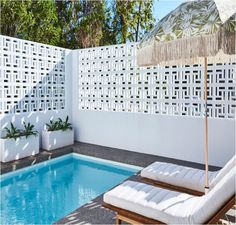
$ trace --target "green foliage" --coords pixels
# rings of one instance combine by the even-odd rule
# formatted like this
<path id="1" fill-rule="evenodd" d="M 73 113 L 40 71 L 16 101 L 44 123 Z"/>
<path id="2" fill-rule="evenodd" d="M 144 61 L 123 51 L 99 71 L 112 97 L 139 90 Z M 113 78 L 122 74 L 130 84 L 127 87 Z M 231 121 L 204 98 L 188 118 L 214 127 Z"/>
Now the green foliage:
<path id="1" fill-rule="evenodd" d="M 131 14 L 134 7 L 134 1 L 127 1 L 117 0 L 113 2 L 114 6 L 113 5 L 114 12 L 114 25 L 116 29 L 116 35 L 118 43 L 126 43 L 126 42 L 128 35 L 129 25 L 131 22 Z"/>
<path id="2" fill-rule="evenodd" d="M 79 7 L 78 18 L 79 20 L 78 25 L 76 29 L 76 37 L 78 41 L 79 45 L 79 47 L 85 48 L 99 46 L 101 40 L 103 36 L 103 26 L 105 18 L 105 6 L 104 1 L 100 0 L 93 1 L 89 0 L 80 0 L 79 3 Z"/>
<path id="3" fill-rule="evenodd" d="M 33 0 L 31 4 L 30 10 L 32 14 L 32 18 L 33 22 L 31 26 L 28 27 L 28 34 L 26 38 L 35 41 L 42 43 L 55 45 L 59 44 L 60 29 L 61 29 L 58 23 L 58 19 L 59 19 L 57 16 L 56 11 L 53 0 L 48 0 L 44 1 L 40 0 Z"/>
<path id="4" fill-rule="evenodd" d="M 18 34 L 27 32 L 27 28 L 31 23 L 32 14 L 28 12 L 28 10 L 30 6 L 30 1 L 28 0 L 24 1 L 24 0 L 15 1 L 7 0 L 1 0 L 0 3 L 1 17 L 1 21 L 0 26 L 1 34 L 3 34 L 14 37 L 18 37 Z"/>
<path id="5" fill-rule="evenodd" d="M 7 128 L 5 128 L 6 134 L 4 138 L 8 139 L 13 138 L 15 139 L 21 136 L 21 134 L 20 130 L 16 128 L 13 124 L 14 123 L 10 123 L 10 128 L 5 127 Z"/>
<path id="6" fill-rule="evenodd" d="M 61 42 L 64 47 L 68 47 L 73 49 L 78 48 L 94 47 L 100 45 L 101 41 L 103 37 L 103 29 L 105 18 L 105 1 L 101 0 L 92 1 L 90 0 L 86 0 L 68 1 L 62 0 L 64 1 L 55 1 L 55 3 L 59 20 L 59 23 L 61 27 Z"/>
<path id="7" fill-rule="evenodd" d="M 153 0 L 129 0 L 127 1 L 121 0 L 37 0 L 0 0 L 0 7 L 1 21 L 0 26 L 1 34 L 33 41 L 74 49 L 81 48 L 94 47 L 102 45 L 107 45 L 123 43 L 130 41 L 139 41 L 142 37 L 144 33 L 152 28 L 155 21 L 152 14 L 153 8 Z"/>
<path id="8" fill-rule="evenodd" d="M 60 27 L 58 24 L 58 19 L 55 8 L 53 0 L 42 1 L 40 0 L 1 0 L 1 21 L 0 26 L 1 34 L 24 39 L 43 43 L 55 45 L 59 44 Z"/>
<path id="9" fill-rule="evenodd" d="M 62 47 L 74 49 L 79 47 L 78 46 L 77 41 L 75 35 L 76 34 L 75 30 L 77 26 L 76 24 L 77 22 L 77 17 L 76 12 L 78 9 L 78 4 L 76 1 L 62 0 L 60 1 L 55 1 L 55 6 L 57 14 L 59 27 L 60 27 L 60 46 Z"/>
<path id="10" fill-rule="evenodd" d="M 71 131 L 72 127 L 71 123 L 69 123 L 69 117 L 67 116 L 65 121 L 61 121 L 63 120 L 60 118 L 58 120 L 62 130 L 64 131 L 70 129 Z"/>
<path id="11" fill-rule="evenodd" d="M 155 20 L 152 13 L 153 5 L 153 1 L 151 0 L 144 0 L 146 1 L 140 0 L 136 0 L 134 6 L 131 16 L 130 30 L 128 36 L 128 40 L 130 41 L 134 41 L 136 42 L 141 40 L 146 32 L 150 31 L 154 26 Z"/>
<path id="12" fill-rule="evenodd" d="M 54 131 L 62 129 L 61 128 L 59 122 L 57 121 L 50 120 L 49 123 L 46 123 L 47 130 L 50 131 Z"/>
<path id="13" fill-rule="evenodd" d="M 50 122 L 46 124 L 48 132 L 49 131 L 53 131 L 60 130 L 64 131 L 69 129 L 70 131 L 72 128 L 72 127 L 71 123 L 67 122 L 69 121 L 69 117 L 67 116 L 65 121 L 64 121 L 60 118 L 59 117 L 57 121 L 50 120 Z"/>
<path id="14" fill-rule="evenodd" d="M 26 138 L 31 135 L 32 135 L 36 136 L 38 133 L 37 131 L 33 130 L 34 127 L 35 126 L 29 123 L 27 125 L 24 121 L 23 125 L 24 123 L 24 129 L 22 130 L 19 129 L 14 126 L 13 123 L 10 123 L 10 128 L 5 128 L 6 134 L 4 138 L 7 139 L 15 138 L 13 139 L 15 139 L 19 137 L 25 136 Z"/>
<path id="15" fill-rule="evenodd" d="M 24 128 L 25 129 L 21 132 L 21 136 L 26 136 L 26 138 L 31 135 L 37 136 L 36 135 L 39 133 L 36 131 L 32 129 L 34 129 L 34 125 L 29 123 L 25 124 L 27 123 L 23 122 Z"/>
<path id="16" fill-rule="evenodd" d="M 153 0 L 134 0 L 126 1 L 118 0 L 114 0 L 113 2 L 114 20 L 113 24 L 115 28 L 116 33 L 117 43 L 125 43 L 128 41 L 140 41 L 144 33 L 152 29 L 154 25 L 155 20 L 152 14 L 153 6 Z"/>

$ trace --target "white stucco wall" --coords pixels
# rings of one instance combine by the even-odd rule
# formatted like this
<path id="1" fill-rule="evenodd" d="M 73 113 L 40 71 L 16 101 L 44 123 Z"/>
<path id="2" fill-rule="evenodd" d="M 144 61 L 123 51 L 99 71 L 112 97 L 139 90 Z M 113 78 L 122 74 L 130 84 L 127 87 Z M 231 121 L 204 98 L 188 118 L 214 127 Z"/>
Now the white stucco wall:
<path id="1" fill-rule="evenodd" d="M 204 163 L 204 121 L 202 118 L 180 117 L 170 116 L 150 115 L 130 113 L 102 112 L 94 111 L 86 111 L 76 110 L 76 116 L 73 120 L 75 127 L 75 139 L 79 141 L 105 146 L 123 149 L 150 154 L 158 155 L 173 158 L 200 163 Z M 235 153 L 235 123 L 233 120 L 213 119 L 209 119 L 209 164 L 217 166 L 223 166 Z"/>
<path id="2" fill-rule="evenodd" d="M 72 69 L 71 65 L 72 57 L 72 51 L 67 49 L 63 49 L 34 42 L 26 41 L 18 39 L 0 35 L 0 45 L 4 46 L 8 40 L 9 54 L 7 57 L 1 55 L 0 59 L 1 65 L 0 70 L 2 81 L 0 89 L 1 91 L 1 95 L 0 133 L 3 137 L 5 133 L 4 128 L 9 127 L 11 122 L 21 130 L 23 127 L 23 122 L 35 124 L 35 128 L 41 137 L 41 132 L 46 126 L 44 125 L 49 122 L 50 119 L 56 119 L 60 118 L 65 119 L 67 115 L 72 119 Z M 25 101 L 24 97 L 21 92 L 23 90 L 23 86 L 26 86 L 27 93 L 29 96 L 35 86 L 37 87 L 39 81 L 41 81 L 43 86 L 49 87 L 45 74 L 52 77 L 54 73 L 61 74 L 65 77 L 65 82 L 61 83 L 59 78 L 54 86 L 55 88 L 63 86 L 65 91 L 64 99 L 65 101 L 64 109 L 35 111 L 30 111 L 31 109 L 32 100 L 42 99 L 42 97 L 37 96 L 31 97 L 27 97 L 28 103 L 31 106 L 25 111 L 27 112 L 14 113 L 14 110 L 21 108 L 21 103 Z M 20 82 L 18 83 L 13 83 L 9 77 L 13 78 L 12 73 L 13 69 L 21 75 L 17 78 Z M 4 109 L 4 103 L 8 100 L 11 104 L 8 108 L 9 113 L 3 113 Z M 18 99 L 14 99 L 17 91 L 16 85 L 20 87 L 20 93 L 22 98 Z M 60 59 L 59 55 L 53 57 L 58 49 L 62 50 L 64 57 Z M 65 66 L 63 72 L 60 72 L 60 67 L 57 65 L 63 62 Z M 26 42 L 31 48 L 24 49 L 23 47 Z M 28 72 L 28 77 L 24 78 L 25 72 Z M 50 69 L 45 72 L 45 68 L 50 68 Z M 52 63 L 54 63 L 55 67 L 51 67 Z M 45 75 L 41 77 L 41 71 Z M 51 78 L 50 79 L 51 82 L 56 81 Z M 50 96 L 50 102 L 54 96 Z M 51 88 L 49 94 L 53 93 Z M 18 51 L 13 49 L 13 45 Z M 20 58 L 15 59 L 15 55 Z M 48 55 L 52 55 L 49 59 Z M 43 100 L 47 100 L 46 96 Z M 40 147 L 41 145 L 41 138 L 40 139 Z M 28 67 L 24 68 L 26 64 Z M 14 64 L 14 67 L 10 64 Z M 41 52 L 42 48 L 44 51 Z"/>

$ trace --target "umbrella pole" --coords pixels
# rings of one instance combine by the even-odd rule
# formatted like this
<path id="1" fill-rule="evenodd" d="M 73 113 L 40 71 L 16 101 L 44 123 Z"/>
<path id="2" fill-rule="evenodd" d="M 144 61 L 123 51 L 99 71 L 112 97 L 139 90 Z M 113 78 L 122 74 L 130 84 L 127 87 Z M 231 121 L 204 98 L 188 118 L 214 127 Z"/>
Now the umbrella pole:
<path id="1" fill-rule="evenodd" d="M 205 109 L 205 147 L 204 145 L 205 149 L 205 195 L 209 190 L 209 186 L 208 169 L 208 123 L 207 106 L 207 95 L 208 97 L 207 90 L 207 57 L 205 57 L 204 60 L 204 91 Z"/>

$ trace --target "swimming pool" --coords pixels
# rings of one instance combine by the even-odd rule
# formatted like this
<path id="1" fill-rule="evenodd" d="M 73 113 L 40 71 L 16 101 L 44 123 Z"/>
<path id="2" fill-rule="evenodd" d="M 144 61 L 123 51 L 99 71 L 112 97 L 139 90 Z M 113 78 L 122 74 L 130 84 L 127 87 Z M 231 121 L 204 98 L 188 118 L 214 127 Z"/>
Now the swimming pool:
<path id="1" fill-rule="evenodd" d="M 79 207 L 121 182 L 142 168 L 98 159 L 73 153 L 68 155 L 51 160 L 23 169 L 0 176 L 1 178 L 1 207 L 0 224 L 50 224 L 60 219 Z"/>

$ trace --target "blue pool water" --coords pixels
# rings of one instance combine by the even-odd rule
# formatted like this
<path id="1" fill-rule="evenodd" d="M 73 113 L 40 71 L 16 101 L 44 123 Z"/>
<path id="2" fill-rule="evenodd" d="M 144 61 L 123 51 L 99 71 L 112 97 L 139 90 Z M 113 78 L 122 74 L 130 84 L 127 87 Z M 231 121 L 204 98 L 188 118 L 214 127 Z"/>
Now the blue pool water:
<path id="1" fill-rule="evenodd" d="M 131 166 L 127 166 L 101 160 L 95 158 L 85 157 L 74 153 L 64 156 L 14 172 L 9 173 L 1 176 L 1 205 L 0 224 L 50 224 L 58 220 L 82 205 L 116 185 L 139 170 L 140 168 Z"/>

